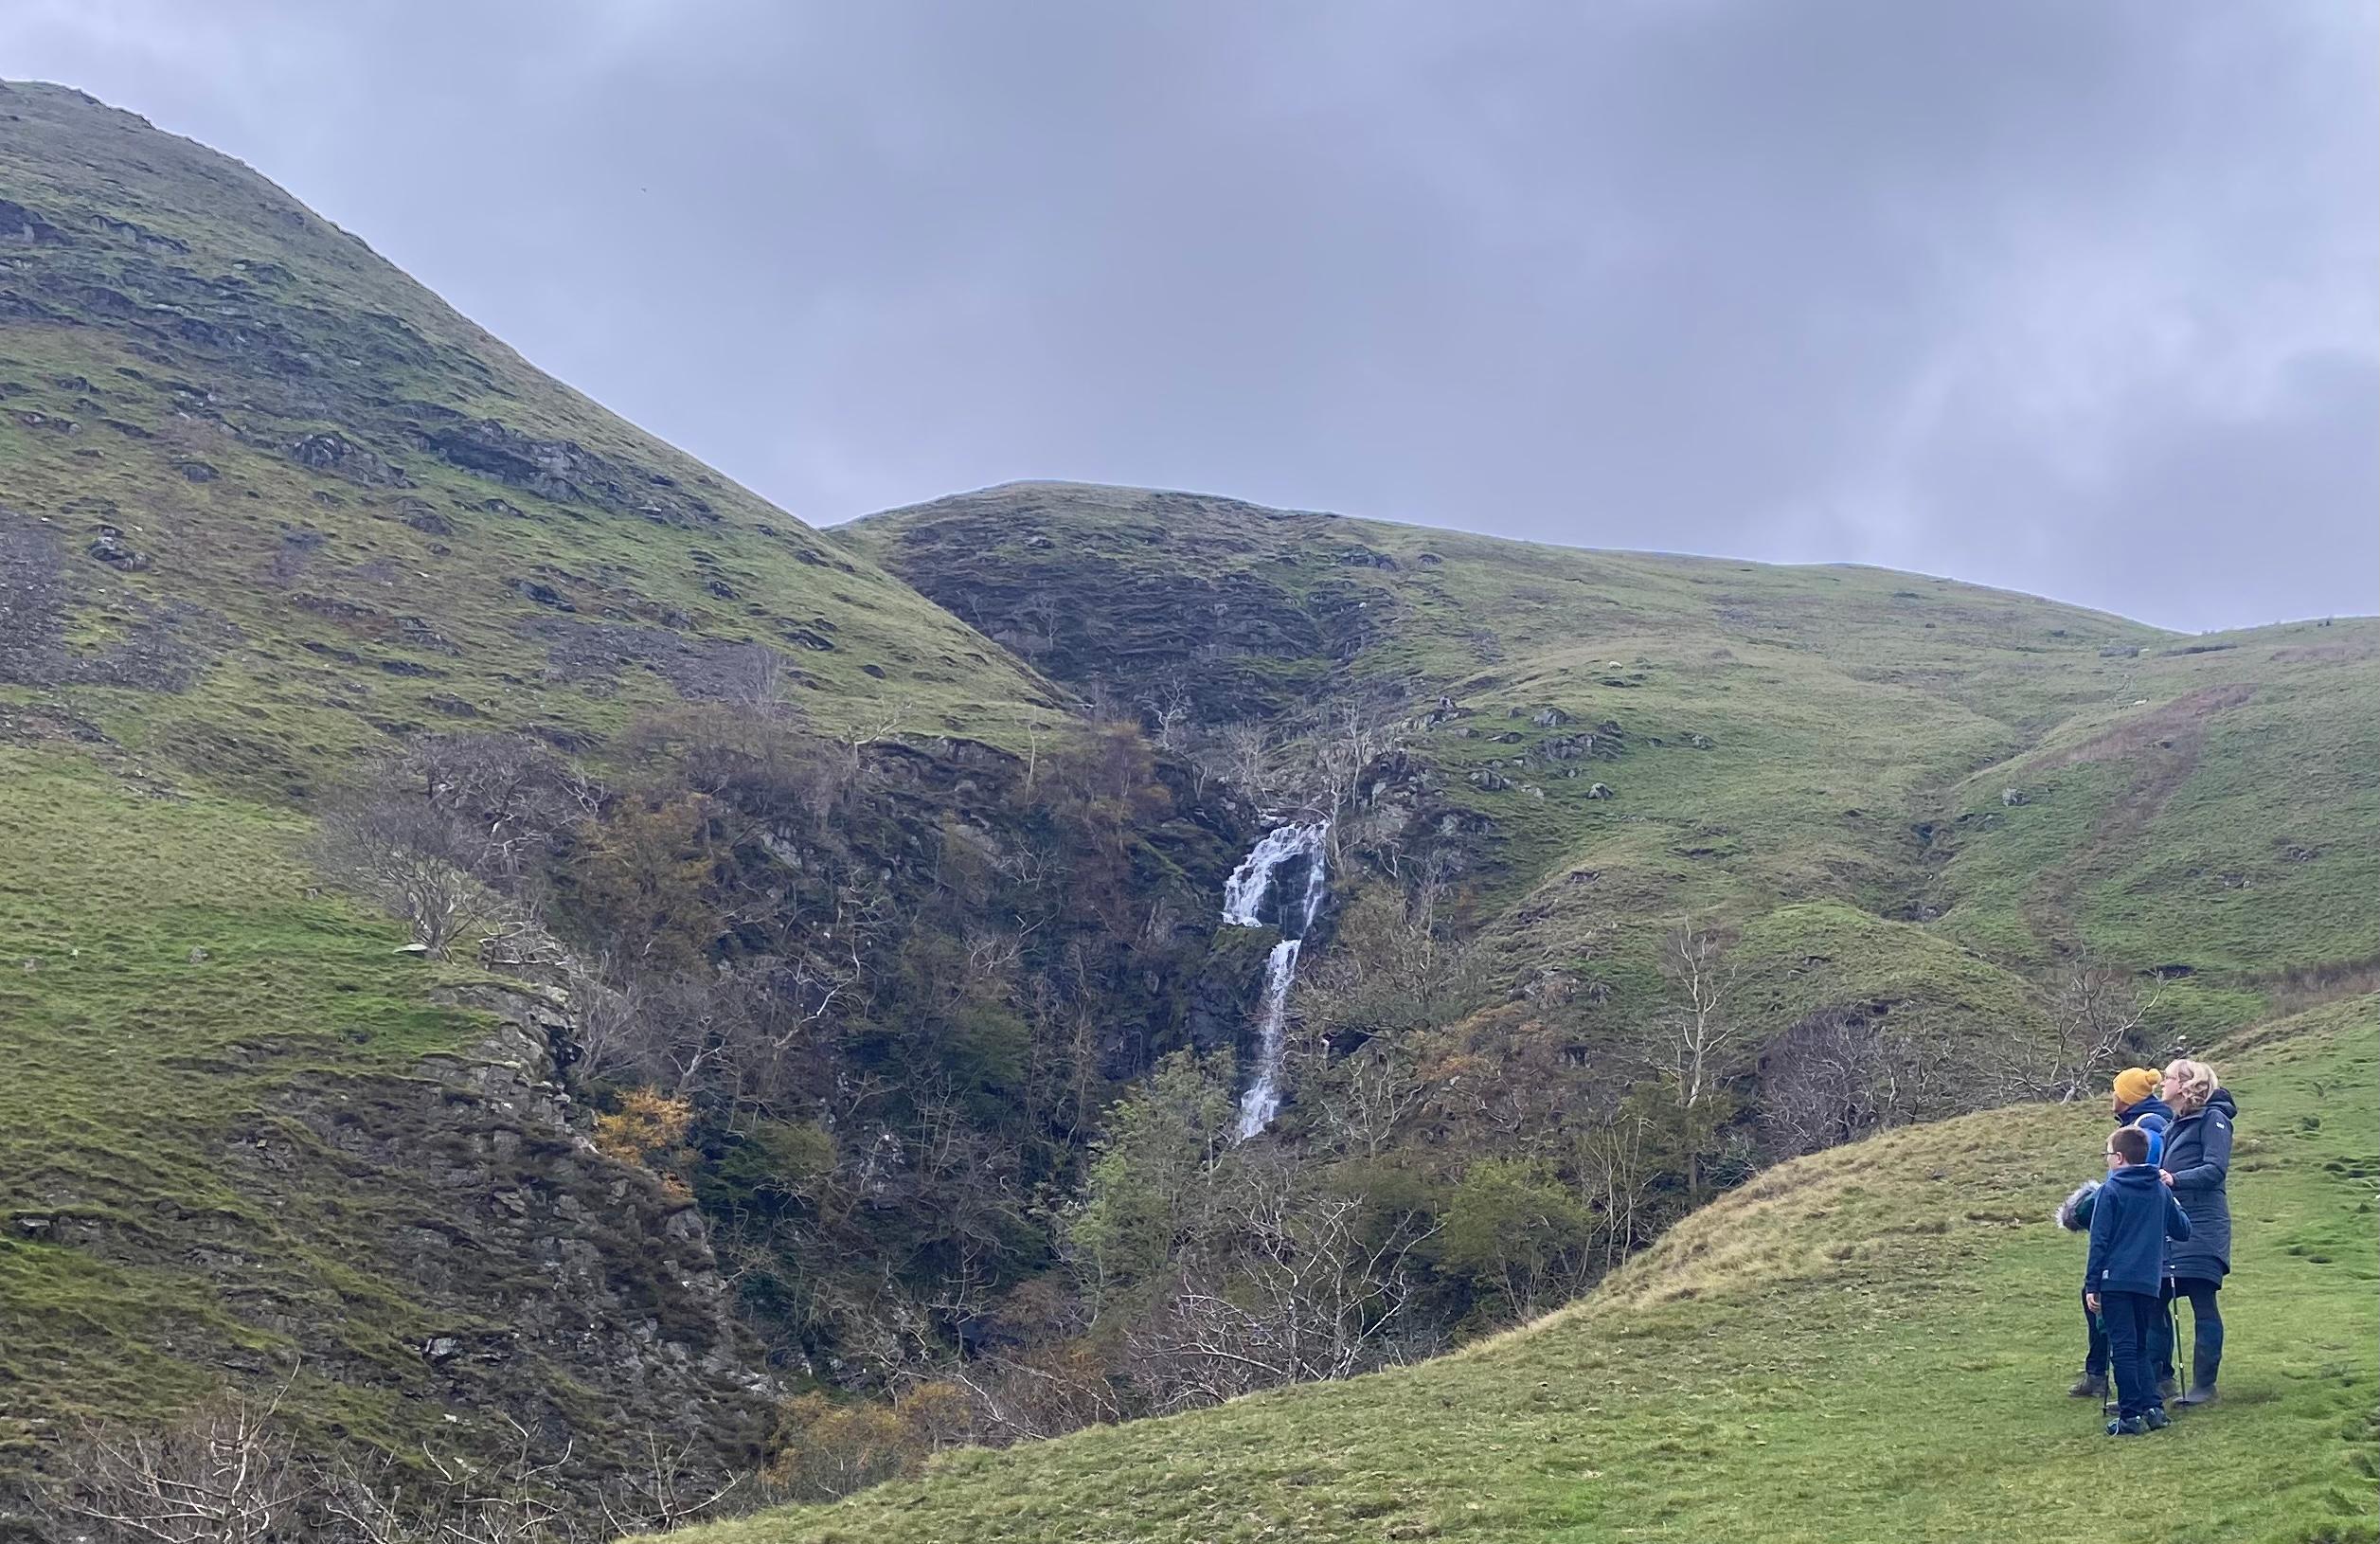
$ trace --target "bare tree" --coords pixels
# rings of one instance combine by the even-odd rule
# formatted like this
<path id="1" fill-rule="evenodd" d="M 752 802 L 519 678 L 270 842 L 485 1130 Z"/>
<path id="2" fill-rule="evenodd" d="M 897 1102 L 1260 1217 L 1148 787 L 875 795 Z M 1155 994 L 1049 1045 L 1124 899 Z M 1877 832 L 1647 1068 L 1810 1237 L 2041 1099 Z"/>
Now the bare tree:
<path id="1" fill-rule="evenodd" d="M 1943 1085 L 1951 1072 L 1940 1054 L 1889 1032 L 1868 1014 L 1830 1008 L 1806 1017 L 1772 1040 L 1762 1056 L 1760 1115 L 1770 1151 L 1780 1157 L 1798 1156 L 1935 1115 L 1948 1103 Z"/>
<path id="2" fill-rule="evenodd" d="M 1599 1264 L 1605 1272 L 1614 1267 L 1637 1247 L 1655 1175 L 1644 1150 L 1647 1123 L 1641 1116 L 1616 1115 L 1608 1121 L 1591 1123 L 1577 1140 L 1577 1166 L 1584 1198 L 1601 1220 Z"/>
<path id="3" fill-rule="evenodd" d="M 1677 1114 L 1686 1156 L 1690 1196 L 1700 1197 L 1703 1186 L 1703 1165 L 1714 1096 L 1742 1027 L 1727 1015 L 1727 1002 L 1737 982 L 1737 970 L 1717 935 L 1688 919 L 1670 932 L 1663 943 L 1662 969 L 1671 984 L 1673 1005 L 1662 1033 L 1659 1073 L 1669 1088 Z"/>
<path id="4" fill-rule="evenodd" d="M 1223 726 L 1214 738 L 1223 777 L 1262 802 L 1268 798 L 1270 782 L 1269 738 L 1264 724 L 1242 719 Z"/>
<path id="5" fill-rule="evenodd" d="M 1065 611 L 1064 605 L 1053 592 L 1045 587 L 1029 592 L 1018 608 L 1018 615 L 1032 627 L 1025 641 L 1025 652 L 1031 655 L 1047 654 L 1054 645 L 1058 620 Z"/>
<path id="6" fill-rule="evenodd" d="M 2145 1023 L 2162 998 L 2163 978 L 2142 980 L 2122 972 L 2086 962 L 2070 968 L 2042 1000 L 2047 1032 L 2039 1036 L 2013 1036 L 2006 1045 L 1996 1071 L 1998 1084 L 2014 1097 L 2067 1103 L 2101 1086 L 2114 1069 L 2141 1051 Z"/>
<path id="7" fill-rule="evenodd" d="M 500 942 L 529 931 L 543 877 L 539 858 L 590 814 L 601 796 L 539 743 L 520 735 L 421 736 L 325 799 L 317 856 L 337 881 L 370 897 L 411 925 L 416 941 L 434 956 L 443 956 L 456 939 Z"/>
<path id="8" fill-rule="evenodd" d="M 316 850 L 320 862 L 339 883 L 363 893 L 409 925 L 416 942 L 434 957 L 443 957 L 454 942 L 514 921 L 517 914 L 510 902 L 472 870 L 488 851 L 477 826 L 457 814 L 392 791 L 366 789 L 346 797 L 326 811 Z"/>
<path id="9" fill-rule="evenodd" d="M 1131 1321 L 1124 1331 L 1129 1366 L 1154 1410 L 1164 1412 L 1214 1403 L 1255 1390 L 1293 1382 L 1350 1377 L 1436 1348 L 1433 1338 L 1406 1335 L 1412 1286 L 1406 1257 L 1435 1231 L 1406 1215 L 1378 1232 L 1365 1227 L 1368 1204 L 1359 1197 L 1307 1193 L 1286 1165 L 1238 1159 L 1216 1242 L 1189 1255 L 1176 1268 L 1154 1312 Z"/>
<path id="10" fill-rule="evenodd" d="M 878 704 L 874 710 L 847 731 L 844 742 L 851 751 L 853 764 L 857 766 L 867 746 L 881 743 L 900 741 L 903 737 L 903 727 L 906 715 L 906 703 L 899 700 L 886 700 Z"/>
<path id="11" fill-rule="evenodd" d="M 800 716 L 792 694 L 796 676 L 782 654 L 765 644 L 750 643 L 728 650 L 723 664 L 723 684 L 727 701 L 765 723 L 776 723 Z"/>
<path id="12" fill-rule="evenodd" d="M 1037 708 L 1029 713 L 1026 724 L 1027 748 L 1023 784 L 1023 791 L 1029 796 L 1037 778 L 1044 742 L 1050 736 L 1052 726 L 1042 710 Z"/>
<path id="13" fill-rule="evenodd" d="M 1314 773 L 1323 809 L 1333 816 L 1355 799 L 1362 773 L 1377 758 L 1395 747 L 1402 703 L 1383 697 L 1360 696 L 1337 701 L 1312 747 Z M 1334 821 L 1332 836 L 1335 854 L 1338 829 Z"/>
<path id="14" fill-rule="evenodd" d="M 322 1482 L 295 1461 L 291 1445 L 273 1424 L 280 1394 L 260 1405 L 236 1400 L 221 1402 L 161 1432 L 98 1428 L 67 1460 L 65 1477 L 51 1505 L 60 1521 L 102 1544 L 292 1544 L 312 1537 L 309 1510 L 323 1490 Z"/>
<path id="15" fill-rule="evenodd" d="M 1153 730 L 1153 740 L 1162 750 L 1174 751 L 1182 749 L 1193 709 L 1187 673 L 1177 665 L 1152 682 L 1140 699 L 1140 705 Z"/>
<path id="16" fill-rule="evenodd" d="M 1332 1064 L 1315 1098 L 1334 1147 L 1370 1158 L 1386 1151 L 1401 1122 L 1425 1103 L 1433 1085 L 1421 1072 L 1419 1049 L 1410 1035 L 1378 1034 Z"/>

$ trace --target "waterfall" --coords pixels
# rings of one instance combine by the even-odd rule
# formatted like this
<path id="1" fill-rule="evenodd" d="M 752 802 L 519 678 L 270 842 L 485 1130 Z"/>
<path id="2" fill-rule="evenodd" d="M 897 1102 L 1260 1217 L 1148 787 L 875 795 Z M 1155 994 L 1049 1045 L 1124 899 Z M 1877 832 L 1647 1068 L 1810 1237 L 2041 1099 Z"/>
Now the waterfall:
<path id="1" fill-rule="evenodd" d="M 1302 941 L 1327 897 L 1324 839 L 1330 825 L 1326 819 L 1308 825 L 1281 825 L 1266 834 L 1230 875 L 1225 887 L 1223 922 L 1233 926 L 1263 925 L 1262 910 L 1273 888 L 1276 872 L 1283 866 L 1303 858 L 1307 866 L 1302 894 L 1294 903 L 1284 896 L 1278 910 L 1281 937 L 1268 957 L 1256 1075 L 1241 1101 L 1237 1132 L 1243 1140 L 1262 1131 L 1276 1116 L 1281 1100 L 1279 1083 L 1284 1047 L 1287 1009 Z"/>

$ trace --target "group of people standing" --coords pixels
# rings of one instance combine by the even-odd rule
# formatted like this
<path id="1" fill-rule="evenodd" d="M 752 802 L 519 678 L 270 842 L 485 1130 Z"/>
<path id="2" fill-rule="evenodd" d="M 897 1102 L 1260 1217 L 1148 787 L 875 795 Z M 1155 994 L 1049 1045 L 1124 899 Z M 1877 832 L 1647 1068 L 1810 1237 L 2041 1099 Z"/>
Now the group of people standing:
<path id="1" fill-rule="evenodd" d="M 2171 1424 L 2165 1407 L 2192 1408 L 2214 1402 L 2225 1338 L 2216 1296 L 2229 1269 L 2231 1229 L 2226 1187 L 2237 1104 L 2209 1064 L 2181 1058 L 2163 1069 L 2131 1068 L 2115 1076 L 2111 1103 L 2116 1126 L 2105 1143 L 2106 1178 L 2081 1186 L 2058 1210 L 2060 1225 L 2091 1235 L 2083 1296 L 2089 1342 L 2085 1368 L 2069 1393 L 2105 1401 L 2112 1374 L 2118 1408 L 2106 1429 L 2110 1436 L 2138 1435 Z M 2185 1391 L 2176 1378 L 2174 1304 L 2187 1300 L 2192 1318 L 2191 1383 Z"/>

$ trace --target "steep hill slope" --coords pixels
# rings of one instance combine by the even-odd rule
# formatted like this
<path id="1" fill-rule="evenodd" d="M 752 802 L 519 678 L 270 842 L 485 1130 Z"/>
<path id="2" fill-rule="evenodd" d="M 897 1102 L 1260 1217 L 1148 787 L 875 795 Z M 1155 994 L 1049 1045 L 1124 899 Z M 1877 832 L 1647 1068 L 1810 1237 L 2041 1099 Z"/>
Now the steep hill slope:
<path id="1" fill-rule="evenodd" d="M 854 844 L 889 874 L 950 801 L 896 819 L 863 753 L 901 736 L 1010 738 L 1047 689 L 993 646 L 890 577 L 539 372 L 347 236 L 238 163 L 61 87 L 0 86 L 0 925 L 9 958 L 0 1003 L 10 1072 L 0 1133 L 0 1480 L 47 1456 L 87 1418 L 166 1418 L 226 1379 L 263 1390 L 296 1373 L 282 1412 L 313 1440 L 513 1451 L 515 1420 L 577 1480 L 600 1476 L 653 1433 L 712 1470 L 755 1463 L 768 1416 L 757 1367 L 684 1186 L 597 1150 L 557 1079 L 583 1030 L 574 996 L 405 954 L 406 929 L 327 889 L 313 848 L 318 801 L 379 755 L 432 736 L 528 734 L 538 756 L 492 739 L 538 778 L 580 757 L 580 849 L 628 852 L 648 805 L 596 780 L 642 778 L 617 739 L 654 712 L 716 702 L 841 755 Z M 653 872 L 694 873 L 717 842 L 697 820 L 665 833 Z M 930 785 L 949 770 L 922 750 L 900 775 Z M 664 786 L 652 819 L 693 808 Z M 804 832 L 840 807 L 818 795 Z"/>
<path id="2" fill-rule="evenodd" d="M 1376 805 L 1359 835 L 1406 849 L 1442 847 L 1468 871 L 1476 915 L 1513 975 L 1566 969 L 1590 989 L 1587 1030 L 1618 1033 L 1655 996 L 1654 943 L 1668 921 L 1691 910 L 1741 929 L 1771 1019 L 1784 1023 L 1822 1004 L 1904 1004 L 1952 1034 L 1996 1032 L 2032 1016 L 2013 979 L 2086 959 L 2171 978 L 2158 1021 L 2200 1034 L 2251 1018 L 2285 978 L 2364 973 L 2380 953 L 2380 921 L 2350 900 L 2380 882 L 2380 727 L 2357 707 L 2380 689 L 2380 624 L 2365 618 L 2186 639 L 2099 613 L 1947 581 L 1851 566 L 1795 567 L 1544 547 L 1171 493 L 1021 483 L 870 517 L 838 533 L 1052 675 L 1132 711 L 1176 714 L 1186 739 L 1236 719 L 1257 719 L 1279 738 L 1326 739 L 1366 713 L 1406 760 L 1362 792 Z"/>
<path id="3" fill-rule="evenodd" d="M 2097 1408 L 2061 1395 L 2074 1364 L 2079 1243 L 2048 1220 L 2055 1200 L 2091 1165 L 2103 1120 L 2077 1105 L 2013 1108 L 1893 1133 L 1784 1165 L 1703 1211 L 1572 1309 L 1453 1357 L 1350 1383 L 1254 1396 L 1215 1410 L 1094 1431 L 1003 1453 L 954 1453 L 928 1473 L 828 1508 L 787 1511 L 675 1535 L 689 1544 L 1039 1541 L 1458 1538 L 1484 1541 L 1753 1538 L 1797 1541 L 2111 1536 L 2238 1540 L 2372 1540 L 2380 1499 L 2372 1181 L 2380 1167 L 2380 1002 L 2367 997 L 2271 1025 L 2224 1049 L 2226 1079 L 2243 1106 L 2232 1190 L 2240 1250 L 2223 1303 L 2231 1331 L 2222 1403 L 2138 1443 L 2099 1436 Z"/>
<path id="4" fill-rule="evenodd" d="M 137 708 L 136 747 L 190 758 L 265 789 L 304 788 L 318 759 L 377 730 L 491 719 L 566 736 L 617 727 L 636 702 L 734 694 L 770 650 L 793 698 L 829 726 L 853 725 L 896 696 L 922 731 L 984 731 L 1042 694 L 1026 674 L 897 581 L 832 548 L 809 529 L 559 385 L 245 167 L 63 88 L 11 84 L 0 98 L 0 315 L 9 323 L 0 425 L 13 602 L 0 651 L 16 684 L 85 688 L 98 710 Z"/>

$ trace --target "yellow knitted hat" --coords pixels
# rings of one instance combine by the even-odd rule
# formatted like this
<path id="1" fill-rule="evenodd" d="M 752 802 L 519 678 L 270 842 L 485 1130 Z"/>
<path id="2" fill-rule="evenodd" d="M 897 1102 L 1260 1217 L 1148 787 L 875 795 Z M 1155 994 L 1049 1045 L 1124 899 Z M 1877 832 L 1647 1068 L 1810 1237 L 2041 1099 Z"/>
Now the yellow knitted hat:
<path id="1" fill-rule="evenodd" d="M 2159 1073 L 2151 1068 L 2136 1068 L 2118 1072 L 2113 1083 L 2114 1096 L 2120 1104 L 2128 1107 L 2152 1096 L 2156 1092 L 2161 1081 Z"/>

